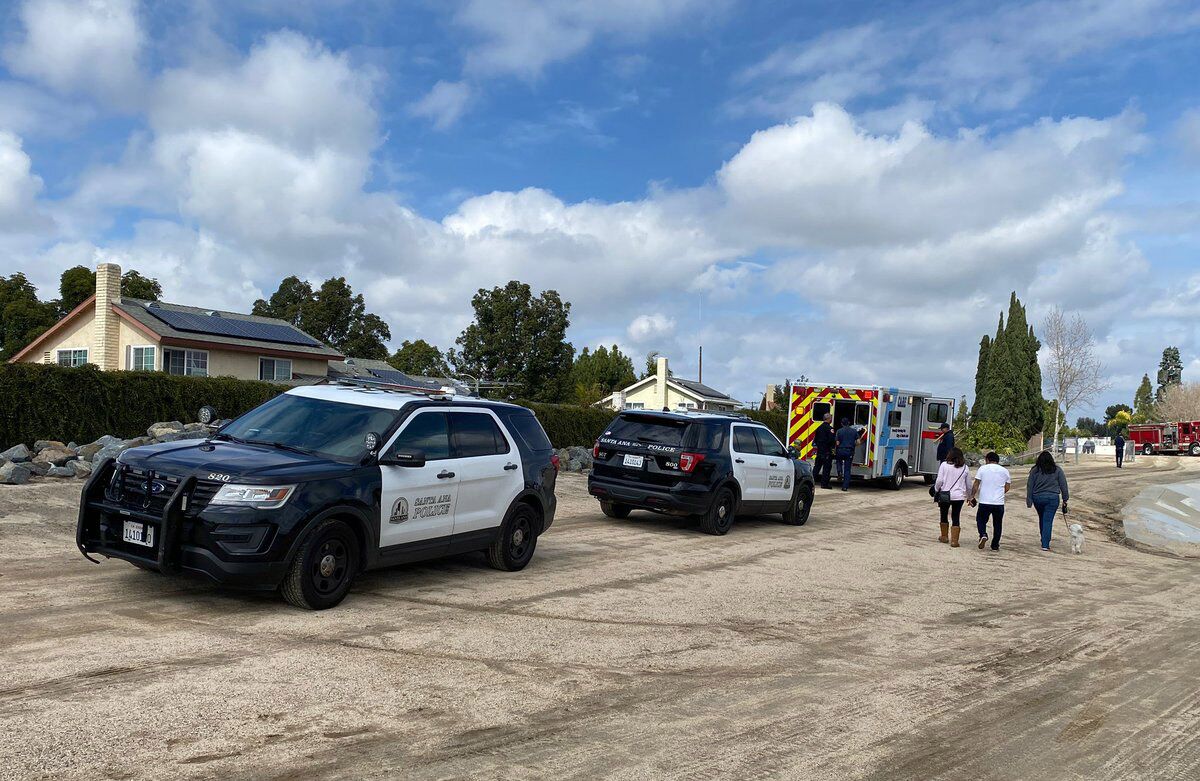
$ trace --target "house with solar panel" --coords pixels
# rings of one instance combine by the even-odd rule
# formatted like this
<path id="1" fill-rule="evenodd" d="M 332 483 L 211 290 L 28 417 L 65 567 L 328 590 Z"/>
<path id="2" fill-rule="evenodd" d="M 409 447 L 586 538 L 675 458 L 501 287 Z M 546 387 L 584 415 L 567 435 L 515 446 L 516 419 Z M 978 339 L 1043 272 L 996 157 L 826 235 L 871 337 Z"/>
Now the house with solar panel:
<path id="1" fill-rule="evenodd" d="M 690 380 L 677 377 L 670 371 L 667 357 L 659 356 L 656 363 L 656 372 L 621 390 L 615 392 L 596 402 L 596 406 L 611 408 L 616 410 L 629 409 L 668 410 L 672 411 L 705 410 L 727 412 L 738 409 L 742 403 L 727 394 L 710 387 L 697 380 Z"/>
<path id="2" fill-rule="evenodd" d="M 345 356 L 283 320 L 160 302 L 122 298 L 120 294 L 121 270 L 117 264 L 103 263 L 97 266 L 96 292 L 16 355 L 10 361 L 77 366 L 90 363 L 103 370 L 143 370 L 193 376 L 229 376 L 241 379 L 280 382 L 314 382 L 328 377 L 330 361 L 342 361 Z"/>

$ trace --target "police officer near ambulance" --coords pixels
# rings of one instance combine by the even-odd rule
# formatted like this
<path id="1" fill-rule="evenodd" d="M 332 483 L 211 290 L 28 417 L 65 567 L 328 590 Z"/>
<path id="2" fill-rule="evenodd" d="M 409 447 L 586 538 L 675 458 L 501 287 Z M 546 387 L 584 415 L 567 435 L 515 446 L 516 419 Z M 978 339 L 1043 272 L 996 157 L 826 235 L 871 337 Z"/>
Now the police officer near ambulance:
<path id="1" fill-rule="evenodd" d="M 836 434 L 835 454 L 842 481 L 842 492 L 848 491 L 851 479 L 852 463 L 854 452 L 858 442 L 866 437 L 866 428 L 861 432 L 851 424 L 849 418 L 843 418 L 839 429 Z"/>
<path id="2" fill-rule="evenodd" d="M 949 423 L 943 422 L 940 426 L 940 433 L 936 453 L 937 461 L 940 463 L 946 460 L 951 449 L 955 448 L 955 438 Z"/>
<path id="3" fill-rule="evenodd" d="M 832 426 L 832 414 L 826 413 L 823 417 L 823 421 L 818 427 L 814 436 L 814 444 L 816 451 L 816 455 L 814 467 L 814 479 L 823 489 L 831 489 L 830 478 L 836 443 L 836 436 Z"/>

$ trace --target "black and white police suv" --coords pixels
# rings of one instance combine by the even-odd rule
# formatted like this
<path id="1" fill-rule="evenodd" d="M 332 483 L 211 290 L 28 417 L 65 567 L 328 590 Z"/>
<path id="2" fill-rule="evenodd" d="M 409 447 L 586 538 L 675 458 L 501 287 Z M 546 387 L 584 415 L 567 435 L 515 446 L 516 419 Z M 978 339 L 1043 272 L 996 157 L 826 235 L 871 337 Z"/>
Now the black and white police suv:
<path id="1" fill-rule="evenodd" d="M 209 439 L 163 443 L 128 449 L 96 470 L 83 489 L 76 542 L 86 557 L 95 552 L 159 572 L 200 574 L 227 586 L 280 590 L 288 603 L 312 609 L 330 608 L 342 601 L 357 573 L 369 569 L 480 549 L 494 568 L 516 572 L 531 560 L 539 535 L 551 525 L 556 511 L 555 484 L 559 462 L 543 429 L 530 410 L 516 405 L 451 395 L 425 395 L 364 384 L 340 384 L 293 388 L 221 427 Z"/>
<path id="2" fill-rule="evenodd" d="M 717 413 L 626 410 L 620 413 L 594 445 L 594 466 L 589 479 L 589 493 L 599 499 L 605 516 L 624 519 L 635 507 L 676 515 L 699 516 L 702 531 L 721 536 L 729 531 L 736 515 L 782 513 L 785 523 L 801 526 L 808 521 L 815 493 L 811 468 L 786 449 L 768 428 L 744 416 Z"/>

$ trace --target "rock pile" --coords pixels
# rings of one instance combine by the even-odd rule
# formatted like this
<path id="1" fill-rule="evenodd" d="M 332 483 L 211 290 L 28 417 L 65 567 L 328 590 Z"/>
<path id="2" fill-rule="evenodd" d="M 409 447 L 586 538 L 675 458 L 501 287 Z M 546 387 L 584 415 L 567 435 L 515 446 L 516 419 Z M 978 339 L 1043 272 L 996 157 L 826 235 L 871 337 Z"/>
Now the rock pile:
<path id="1" fill-rule="evenodd" d="M 560 463 L 561 471 L 578 472 L 586 472 L 591 470 L 593 465 L 592 451 L 586 448 L 575 446 L 556 450 Z"/>
<path id="2" fill-rule="evenodd" d="M 93 467 L 129 448 L 153 443 L 205 438 L 217 427 L 202 424 L 172 421 L 152 424 L 147 430 L 146 436 L 127 439 L 106 435 L 91 443 L 80 445 L 53 440 L 37 440 L 31 448 L 22 443 L 0 452 L 0 484 L 24 484 L 34 477 L 68 478 L 85 477 L 91 474 Z"/>

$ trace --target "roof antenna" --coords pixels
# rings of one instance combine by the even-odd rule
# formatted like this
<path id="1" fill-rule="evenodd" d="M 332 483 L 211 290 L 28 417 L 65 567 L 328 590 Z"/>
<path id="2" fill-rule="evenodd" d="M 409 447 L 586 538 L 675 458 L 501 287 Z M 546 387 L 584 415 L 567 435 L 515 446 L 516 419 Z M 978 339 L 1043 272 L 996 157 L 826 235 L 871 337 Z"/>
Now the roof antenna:
<path id="1" fill-rule="evenodd" d="M 702 342 L 699 346 L 698 378 L 698 382 L 702 383 L 703 379 L 703 349 Z M 698 333 L 702 335 L 703 321 L 703 297 L 701 292 L 698 296 L 699 304 L 699 322 Z"/>

